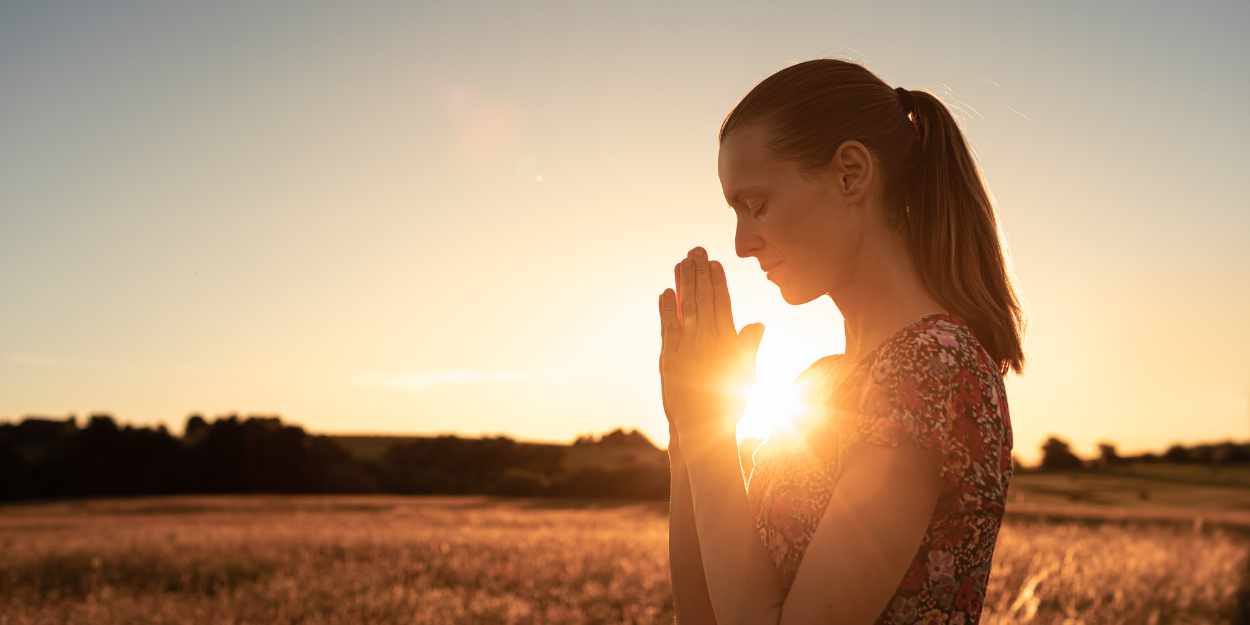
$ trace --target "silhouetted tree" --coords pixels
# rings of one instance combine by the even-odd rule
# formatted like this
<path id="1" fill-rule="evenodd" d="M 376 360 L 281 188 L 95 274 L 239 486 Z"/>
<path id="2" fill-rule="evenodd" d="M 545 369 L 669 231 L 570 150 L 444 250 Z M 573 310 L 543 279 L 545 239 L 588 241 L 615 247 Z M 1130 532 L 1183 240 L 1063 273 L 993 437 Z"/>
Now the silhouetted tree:
<path id="1" fill-rule="evenodd" d="M 1168 448 L 1163 456 L 1166 461 L 1173 463 L 1189 463 L 1191 460 L 1189 452 L 1181 445 L 1177 444 Z"/>
<path id="2" fill-rule="evenodd" d="M 1247 454 L 1244 447 L 1231 441 L 1227 441 L 1213 447 L 1211 462 L 1219 464 L 1227 464 L 1243 462 L 1250 458 Z"/>
<path id="3" fill-rule="evenodd" d="M 614 471 L 591 466 L 569 474 L 565 470 L 563 446 L 519 443 L 506 437 L 463 439 L 452 436 L 415 439 L 395 445 L 378 461 L 361 461 L 332 437 L 309 435 L 300 427 L 283 423 L 278 417 L 254 416 L 242 421 L 236 414 L 209 421 L 198 415 L 189 415 L 182 438 L 172 437 L 164 427 L 120 427 L 110 414 L 95 414 L 80 429 L 74 417 L 65 420 L 29 418 L 18 424 L 0 423 L 0 500 L 70 497 L 121 496 L 174 493 L 294 493 L 339 492 L 468 493 L 537 496 L 667 498 L 669 475 L 665 465 L 628 462 Z M 618 429 L 592 443 L 612 447 L 655 448 L 642 434 Z"/>
<path id="4" fill-rule="evenodd" d="M 519 469 L 549 475 L 559 472 L 562 464 L 563 452 L 556 446 L 521 445 L 506 437 L 475 439 L 463 439 L 453 436 L 441 436 L 436 438 L 416 440 L 393 446 L 383 459 L 381 484 L 392 492 L 453 494 L 458 493 L 486 493 L 495 491 L 502 475 L 509 469 Z"/>
<path id="5" fill-rule="evenodd" d="M 1043 456 L 1040 467 L 1044 470 L 1066 470 L 1082 468 L 1082 461 L 1071 450 L 1069 444 L 1065 441 L 1055 437 L 1050 437 L 1042 447 Z"/>
<path id="6" fill-rule="evenodd" d="M 644 434 L 635 429 L 627 432 L 621 428 L 617 428 L 596 440 L 593 435 L 586 435 L 580 436 L 574 441 L 573 445 L 601 445 L 615 447 L 630 447 L 657 448 Z"/>
<path id="7" fill-rule="evenodd" d="M 184 428 L 184 441 L 194 444 L 203 438 L 211 428 L 202 416 L 198 414 L 191 414 L 188 418 Z"/>
<path id="8" fill-rule="evenodd" d="M 195 448 L 199 462 L 198 491 L 208 493 L 233 493 L 248 492 L 246 437 L 243 428 L 236 415 L 231 415 L 226 418 L 217 418 Z"/>
<path id="9" fill-rule="evenodd" d="M 1100 457 L 1099 458 L 1099 463 L 1104 466 L 1115 466 L 1121 464 L 1122 460 L 1118 453 L 1115 445 L 1111 443 L 1098 443 Z"/>

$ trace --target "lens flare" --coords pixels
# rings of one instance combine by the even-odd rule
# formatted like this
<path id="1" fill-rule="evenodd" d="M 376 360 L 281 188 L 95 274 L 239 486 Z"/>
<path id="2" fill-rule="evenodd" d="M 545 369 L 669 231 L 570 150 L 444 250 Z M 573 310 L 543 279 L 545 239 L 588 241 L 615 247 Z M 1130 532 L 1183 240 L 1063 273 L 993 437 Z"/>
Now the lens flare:
<path id="1" fill-rule="evenodd" d="M 806 384 L 789 382 L 783 379 L 759 380 L 750 392 L 743 418 L 738 422 L 737 433 L 738 439 L 766 439 L 775 431 L 794 432 L 795 423 L 810 407 Z"/>

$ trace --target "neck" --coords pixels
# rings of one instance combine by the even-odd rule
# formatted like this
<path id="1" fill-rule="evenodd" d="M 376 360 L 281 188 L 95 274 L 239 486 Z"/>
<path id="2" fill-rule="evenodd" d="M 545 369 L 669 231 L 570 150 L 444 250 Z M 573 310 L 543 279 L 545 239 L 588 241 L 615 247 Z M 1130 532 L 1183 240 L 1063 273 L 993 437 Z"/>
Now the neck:
<path id="1" fill-rule="evenodd" d="M 829 294 L 843 316 L 846 344 L 844 360 L 856 363 L 896 332 L 924 316 L 946 312 L 927 291 L 911 259 L 903 238 L 894 234 L 878 233 L 880 244 L 864 246 L 865 253 L 861 255 L 851 273 L 850 279 Z"/>

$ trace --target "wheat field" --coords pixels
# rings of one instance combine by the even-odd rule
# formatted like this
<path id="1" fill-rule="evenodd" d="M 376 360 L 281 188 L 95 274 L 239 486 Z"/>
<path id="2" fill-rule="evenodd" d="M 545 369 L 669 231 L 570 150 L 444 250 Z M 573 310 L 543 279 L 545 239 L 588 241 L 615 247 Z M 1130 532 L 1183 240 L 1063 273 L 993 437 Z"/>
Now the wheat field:
<path id="1" fill-rule="evenodd" d="M 15 505 L 0 508 L 0 625 L 35 623 L 325 623 L 672 623 L 673 611 L 667 569 L 665 503 L 622 504 L 467 497 L 180 497 L 172 498 Z M 1143 524 L 1022 521 L 1009 519 L 1001 533 L 983 623 L 1239 623 L 1248 543 L 1245 536 L 1218 529 Z"/>

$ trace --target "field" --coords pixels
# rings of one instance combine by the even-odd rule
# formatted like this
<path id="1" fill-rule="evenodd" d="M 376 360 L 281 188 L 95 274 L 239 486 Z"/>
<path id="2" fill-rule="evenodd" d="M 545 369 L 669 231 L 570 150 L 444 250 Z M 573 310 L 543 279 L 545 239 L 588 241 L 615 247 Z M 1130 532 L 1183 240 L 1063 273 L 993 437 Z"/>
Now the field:
<path id="1" fill-rule="evenodd" d="M 503 499 L 476 497 L 186 497 L 0 506 L 0 624 L 59 623 L 672 623 L 673 614 L 667 570 L 665 504 Z M 1113 523 L 1091 520 L 1076 512 L 1032 506 L 1010 515 L 1000 538 L 988 595 L 985 623 L 1243 623 L 1248 541 L 1243 527 L 1142 513 L 1119 516 Z"/>
<path id="2" fill-rule="evenodd" d="M 1135 510 L 1182 509 L 1189 511 L 1250 511 L 1250 466 L 1241 466 L 1145 464 L 1066 472 L 1019 472 L 1012 479 L 1009 499 L 1011 503 L 1036 503 L 1050 505 L 1077 504 Z"/>

